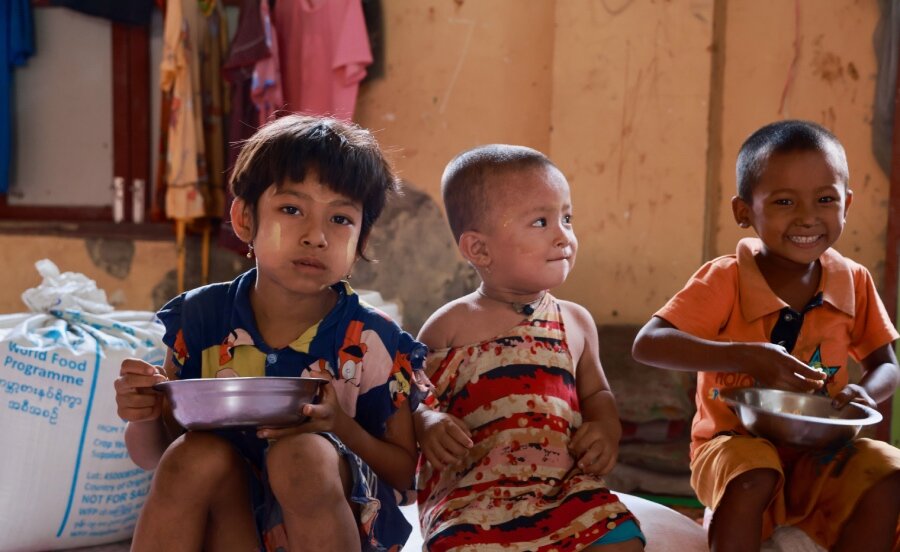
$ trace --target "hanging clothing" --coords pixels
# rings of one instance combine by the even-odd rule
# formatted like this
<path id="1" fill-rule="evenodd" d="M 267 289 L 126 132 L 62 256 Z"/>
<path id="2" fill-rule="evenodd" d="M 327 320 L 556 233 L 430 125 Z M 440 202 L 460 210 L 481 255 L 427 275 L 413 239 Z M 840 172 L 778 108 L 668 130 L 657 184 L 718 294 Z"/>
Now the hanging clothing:
<path id="1" fill-rule="evenodd" d="M 149 25 L 152 16 L 153 0 L 50 0 L 50 5 L 66 7 L 83 13 L 108 19 L 115 22 L 136 25 Z"/>
<path id="2" fill-rule="evenodd" d="M 4 0 L 0 6 L 0 55 L 4 67 L 0 71 L 0 194 L 6 194 L 9 188 L 12 159 L 13 110 L 13 72 L 16 67 L 25 65 L 28 57 L 35 53 L 32 8 L 29 0 Z"/>
<path id="3" fill-rule="evenodd" d="M 209 203 L 205 212 L 208 217 L 222 217 L 225 211 L 226 161 L 225 122 L 230 105 L 228 88 L 223 78 L 221 69 L 228 51 L 228 36 L 227 21 L 219 0 L 202 0 L 199 4 L 207 7 L 204 12 L 205 24 L 202 34 L 203 40 L 200 50 L 200 60 L 203 133 L 207 165 L 207 174 L 209 181 Z"/>
<path id="4" fill-rule="evenodd" d="M 362 8 L 361 0 L 276 0 L 274 14 L 274 21 L 277 32 L 283 82 L 283 92 L 287 111 L 318 115 L 330 115 L 340 119 L 351 120 L 354 112 L 359 84 L 365 76 L 372 59 Z"/>
<path id="5" fill-rule="evenodd" d="M 258 114 L 258 122 L 261 127 L 272 118 L 274 113 L 284 107 L 284 102 L 277 32 L 272 22 L 269 1 L 261 1 L 260 6 L 260 16 L 266 45 L 269 50 L 269 55 L 257 60 L 251 82 L 251 97 Z"/>
<path id="6" fill-rule="evenodd" d="M 228 168 L 232 168 L 240 149 L 239 142 L 249 138 L 255 131 L 259 113 L 250 99 L 250 84 L 257 62 L 262 59 L 271 55 L 267 42 L 261 14 L 261 5 L 265 3 L 258 0 L 243 0 L 239 10 L 239 18 L 236 31 L 229 48 L 229 52 L 222 69 L 225 80 L 230 84 L 231 107 L 228 134 L 230 146 L 228 150 Z"/>
<path id="7" fill-rule="evenodd" d="M 235 163 L 243 142 L 254 134 L 262 120 L 261 111 L 254 102 L 252 92 L 252 82 L 258 79 L 260 65 L 274 57 L 277 68 L 277 48 L 269 15 L 268 1 L 244 0 L 240 7 L 238 24 L 222 69 L 223 75 L 230 87 L 231 107 L 229 118 L 226 174 L 230 173 Z M 247 252 L 247 246 L 236 237 L 226 214 L 233 199 L 226 185 L 226 194 L 222 224 L 219 234 L 219 245 L 241 254 Z M 282 105 L 280 83 L 272 79 L 263 82 L 267 88 L 257 92 L 263 95 L 267 90 L 277 108 Z"/>
<path id="8" fill-rule="evenodd" d="M 227 47 L 227 27 L 220 4 L 214 0 L 199 2 L 192 0 L 168 0 L 166 9 L 161 70 L 161 88 L 172 95 L 168 121 L 166 167 L 166 215 L 172 219 L 188 220 L 209 215 L 220 217 L 224 210 L 224 130 L 222 120 L 227 99 L 223 93 L 220 67 Z"/>

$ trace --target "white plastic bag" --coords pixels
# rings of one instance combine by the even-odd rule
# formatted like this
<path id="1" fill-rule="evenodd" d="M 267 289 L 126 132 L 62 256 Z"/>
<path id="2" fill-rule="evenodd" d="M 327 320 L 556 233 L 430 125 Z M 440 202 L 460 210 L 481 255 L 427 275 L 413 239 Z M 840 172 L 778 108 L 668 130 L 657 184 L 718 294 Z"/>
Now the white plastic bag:
<path id="1" fill-rule="evenodd" d="M 358 295 L 361 302 L 382 312 L 398 325 L 402 326 L 402 314 L 399 305 L 393 302 L 385 301 L 379 292 L 372 290 L 354 290 Z"/>
<path id="2" fill-rule="evenodd" d="M 113 311 L 106 301 L 105 293 L 82 274 L 60 273 L 50 260 L 36 263 L 45 283 L 22 294 L 24 302 L 37 312 L 0 316 L 0 438 L 3 444 L 0 468 L 0 551 L 65 549 L 113 542 L 129 538 L 149 489 L 151 473 L 138 468 L 128 457 L 124 441 L 125 423 L 117 416 L 113 384 L 123 358 L 136 357 L 158 365 L 164 361 L 163 328 L 152 312 Z"/>

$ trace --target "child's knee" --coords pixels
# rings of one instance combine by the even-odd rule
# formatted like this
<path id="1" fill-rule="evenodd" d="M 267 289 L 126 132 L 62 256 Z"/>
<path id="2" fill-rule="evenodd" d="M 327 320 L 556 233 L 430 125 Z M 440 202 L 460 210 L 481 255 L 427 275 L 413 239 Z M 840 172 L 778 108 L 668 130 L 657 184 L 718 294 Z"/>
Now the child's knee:
<path id="1" fill-rule="evenodd" d="M 317 434 L 299 434 L 281 439 L 271 444 L 266 454 L 267 469 L 274 475 L 296 471 L 301 476 L 314 473 L 319 471 L 326 472 L 324 464 L 328 463 L 333 464 L 339 457 L 338 453 L 333 444 L 326 438 Z"/>
<path id="2" fill-rule="evenodd" d="M 734 477 L 727 485 L 723 498 L 723 502 L 754 500 L 768 502 L 775 493 L 781 477 L 779 473 L 772 469 L 753 469 Z"/>
<path id="3" fill-rule="evenodd" d="M 212 434 L 201 432 L 188 432 L 180 437 L 169 446 L 161 460 L 154 475 L 154 479 L 169 480 L 176 480 L 187 484 L 222 479 L 233 475 L 235 470 L 241 469 L 241 460 L 234 448 L 225 440 Z"/>
<path id="4" fill-rule="evenodd" d="M 345 463 L 333 444 L 324 437 L 314 434 L 300 434 L 276 441 L 268 450 L 266 459 L 269 484 L 280 502 L 290 501 L 295 504 L 304 503 L 314 506 L 335 500 L 345 500 L 345 492 L 347 485 Z"/>

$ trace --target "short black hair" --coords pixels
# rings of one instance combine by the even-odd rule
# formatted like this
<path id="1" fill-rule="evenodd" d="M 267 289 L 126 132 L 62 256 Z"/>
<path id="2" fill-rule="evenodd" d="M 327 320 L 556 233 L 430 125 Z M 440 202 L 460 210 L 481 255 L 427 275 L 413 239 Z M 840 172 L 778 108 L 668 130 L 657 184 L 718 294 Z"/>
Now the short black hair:
<path id="1" fill-rule="evenodd" d="M 442 176 L 441 189 L 445 209 L 452 233 L 458 244 L 461 235 L 466 231 L 483 229 L 489 202 L 488 178 L 503 173 L 537 168 L 556 167 L 547 156 L 536 150 L 524 146 L 501 144 L 490 144 L 472 148 L 461 153 L 448 163 Z"/>
<path id="2" fill-rule="evenodd" d="M 361 203 L 363 216 L 357 252 L 362 257 L 366 239 L 385 206 L 388 196 L 399 191 L 399 182 L 375 139 L 369 131 L 354 124 L 331 118 L 290 114 L 269 122 L 243 143 L 230 178 L 230 189 L 234 197 L 243 200 L 254 216 L 254 235 L 256 231 L 256 217 L 259 198 L 270 186 L 280 186 L 287 181 L 299 182 L 304 180 L 309 169 L 315 171 L 323 185 L 334 191 Z"/>
<path id="3" fill-rule="evenodd" d="M 737 194 L 739 198 L 748 203 L 752 202 L 753 187 L 758 183 L 766 169 L 770 157 L 774 154 L 803 151 L 818 151 L 825 155 L 831 162 L 846 186 L 849 179 L 849 172 L 845 150 L 835 135 L 821 125 L 809 121 L 799 120 L 784 120 L 766 125 L 753 133 L 742 145 L 737 158 L 736 169 Z"/>

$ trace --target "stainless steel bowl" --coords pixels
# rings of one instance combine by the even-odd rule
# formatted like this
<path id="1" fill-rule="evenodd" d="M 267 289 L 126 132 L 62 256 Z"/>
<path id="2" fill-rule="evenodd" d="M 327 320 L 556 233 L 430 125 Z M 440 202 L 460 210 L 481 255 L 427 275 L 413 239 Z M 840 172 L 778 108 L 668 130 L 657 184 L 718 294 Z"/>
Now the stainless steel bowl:
<path id="1" fill-rule="evenodd" d="M 863 405 L 852 403 L 839 410 L 831 406 L 831 399 L 824 396 L 760 388 L 735 388 L 722 391 L 721 398 L 731 406 L 745 428 L 755 435 L 769 440 L 776 444 L 818 448 L 827 448 L 837 446 L 855 438 L 863 426 L 876 424 L 882 420 L 882 416 L 878 411 Z"/>
<path id="2" fill-rule="evenodd" d="M 154 384 L 154 389 L 164 393 L 170 401 L 176 421 L 188 430 L 201 430 L 256 426 L 281 426 L 297 424 L 307 419 L 301 413 L 302 406 L 317 400 L 320 387 L 326 380 L 318 378 L 280 377 L 237 377 L 178 380 Z"/>

